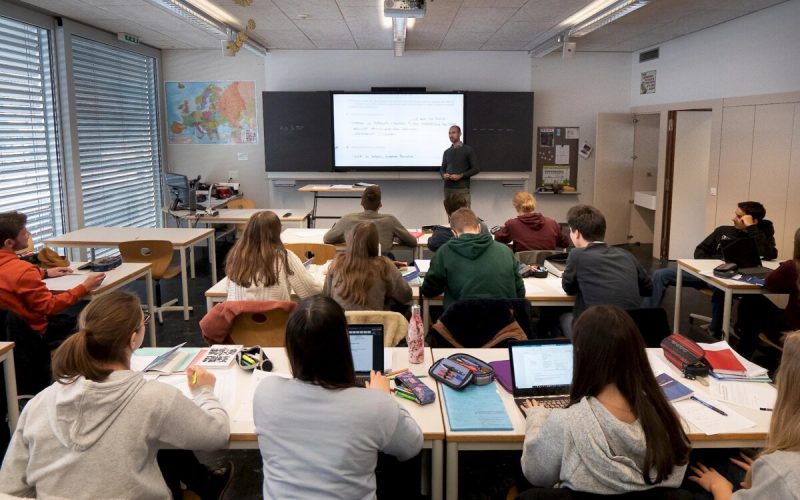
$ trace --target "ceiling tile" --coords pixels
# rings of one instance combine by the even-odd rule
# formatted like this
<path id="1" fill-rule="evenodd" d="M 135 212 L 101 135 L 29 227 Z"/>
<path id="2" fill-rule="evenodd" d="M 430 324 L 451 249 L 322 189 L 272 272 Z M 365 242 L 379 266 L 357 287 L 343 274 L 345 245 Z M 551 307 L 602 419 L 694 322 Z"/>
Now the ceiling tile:
<path id="1" fill-rule="evenodd" d="M 289 49 L 312 49 L 316 47 L 307 36 L 298 29 L 282 31 L 274 30 L 261 30 L 257 28 L 254 32 L 259 38 L 265 42 L 268 48 Z"/>
<path id="2" fill-rule="evenodd" d="M 317 48 L 322 49 L 349 50 L 357 48 L 355 42 L 351 39 L 343 40 L 315 40 L 313 41 Z"/>
<path id="3" fill-rule="evenodd" d="M 339 21 L 332 20 L 312 19 L 300 20 L 295 22 L 298 28 L 314 41 L 321 40 L 348 40 L 352 41 L 352 35 L 347 25 L 343 20 Z"/>
<path id="4" fill-rule="evenodd" d="M 489 50 L 512 51 L 520 51 L 525 49 L 527 42 L 523 40 L 499 39 L 492 38 L 485 43 L 481 48 L 481 50 Z"/>
<path id="5" fill-rule="evenodd" d="M 494 32 L 508 20 L 518 9 L 512 8 L 461 8 L 452 24 L 451 30 L 465 31 L 469 30 L 473 31 Z"/>
<path id="6" fill-rule="evenodd" d="M 527 0 L 463 0 L 462 8 L 472 8 L 507 7 L 520 8 L 529 1 Z"/>
<path id="7" fill-rule="evenodd" d="M 492 33 L 468 31 L 458 31 L 450 30 L 447 34 L 441 45 L 441 50 L 479 50 L 484 43 L 491 37 Z"/>
<path id="8" fill-rule="evenodd" d="M 273 3 L 279 7 L 290 19 L 295 20 L 300 19 L 299 15 L 308 15 L 308 20 L 342 20 L 342 16 L 337 3 L 332 0 L 273 0 Z"/>
<path id="9" fill-rule="evenodd" d="M 393 49 L 392 33 L 387 33 L 382 36 L 373 35 L 357 36 L 354 37 L 358 49 L 366 50 L 389 49 Z"/>

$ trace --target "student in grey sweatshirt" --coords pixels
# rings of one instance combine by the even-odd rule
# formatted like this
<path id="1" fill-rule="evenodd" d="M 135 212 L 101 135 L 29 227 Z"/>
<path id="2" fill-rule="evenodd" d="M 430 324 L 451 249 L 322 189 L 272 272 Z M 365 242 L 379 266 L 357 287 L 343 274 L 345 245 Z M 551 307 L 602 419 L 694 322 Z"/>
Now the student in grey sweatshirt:
<path id="1" fill-rule="evenodd" d="M 800 383 L 800 331 L 796 331 L 786 337 L 780 366 L 776 378 L 778 394 L 771 420 L 766 446 L 755 461 L 743 456 L 744 460 L 730 459 L 747 472 L 743 488 L 735 492 L 733 484 L 715 470 L 700 464 L 691 467 L 693 474 L 688 479 L 695 482 L 713 495 L 714 500 L 725 500 L 729 499 L 744 500 L 771 498 L 784 500 L 793 499 L 800 499 L 800 415 L 800 393 L 797 389 Z"/>
<path id="2" fill-rule="evenodd" d="M 155 458 L 159 448 L 196 449 L 212 450 L 226 447 L 229 437 L 229 419 L 213 393 L 214 376 L 202 368 L 192 369 L 187 373 L 195 401 L 183 396 L 178 389 L 155 381 L 144 381 L 142 373 L 130 371 L 130 359 L 133 351 L 141 345 L 144 337 L 146 320 L 137 296 L 114 291 L 91 302 L 82 312 L 80 320 L 81 330 L 67 339 L 56 352 L 53 362 L 54 377 L 57 381 L 32 399 L 22 412 L 0 471 L 0 492 L 21 496 L 35 496 L 43 498 L 163 499 L 172 497 Z M 206 498 L 209 491 L 196 491 Z"/>
<path id="3" fill-rule="evenodd" d="M 645 490 L 656 487 L 677 487 L 681 484 L 688 460 L 690 445 L 676 414 L 659 387 L 648 363 L 643 341 L 635 325 L 627 313 L 615 306 L 595 306 L 586 310 L 574 325 L 573 375 L 568 408 L 548 410 L 533 401 L 527 401 L 523 407 L 527 414 L 525 440 L 521 462 L 523 473 L 532 485 L 544 487 L 559 486 L 575 490 L 606 495 Z"/>
<path id="4" fill-rule="evenodd" d="M 294 379 L 268 377 L 256 387 L 254 403 L 254 421 L 263 463 L 263 495 L 265 499 L 335 499 L 352 500 L 377 498 L 375 470 L 378 452 L 394 455 L 401 461 L 417 456 L 422 447 L 423 437 L 420 428 L 404 408 L 389 394 L 389 379 L 374 371 L 366 388 L 356 386 L 353 364 L 347 333 L 347 324 L 343 309 L 332 299 L 319 295 L 301 301 L 289 319 L 286 330 L 286 349 Z"/>

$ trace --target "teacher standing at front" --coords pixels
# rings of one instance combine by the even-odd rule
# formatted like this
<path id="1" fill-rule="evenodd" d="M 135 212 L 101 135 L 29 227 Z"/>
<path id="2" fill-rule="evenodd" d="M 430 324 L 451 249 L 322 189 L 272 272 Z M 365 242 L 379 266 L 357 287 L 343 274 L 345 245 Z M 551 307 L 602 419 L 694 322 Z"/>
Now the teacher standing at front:
<path id="1" fill-rule="evenodd" d="M 454 125 L 449 128 L 448 134 L 452 145 L 444 151 L 440 173 L 444 181 L 444 196 L 445 200 L 450 194 L 456 193 L 464 195 L 467 201 L 467 206 L 471 206 L 470 191 L 470 178 L 480 172 L 477 157 L 473 148 L 461 142 L 461 130 L 459 126 Z"/>

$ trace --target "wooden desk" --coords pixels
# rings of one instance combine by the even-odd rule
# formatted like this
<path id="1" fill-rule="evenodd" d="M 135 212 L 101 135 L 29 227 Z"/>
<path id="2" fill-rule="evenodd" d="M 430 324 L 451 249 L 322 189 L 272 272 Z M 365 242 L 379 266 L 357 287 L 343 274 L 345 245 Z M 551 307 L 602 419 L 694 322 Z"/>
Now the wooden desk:
<path id="1" fill-rule="evenodd" d="M 322 215 L 317 215 L 318 199 L 329 199 L 333 198 L 348 199 L 360 199 L 362 194 L 367 187 L 350 185 L 319 185 L 311 184 L 298 188 L 298 192 L 304 193 L 309 192 L 313 193 L 313 206 L 311 211 L 309 227 L 316 227 L 316 219 L 338 219 L 342 216 Z"/>
<path id="2" fill-rule="evenodd" d="M 423 433 L 423 448 L 431 450 L 430 468 L 423 468 L 423 485 L 427 485 L 427 475 L 430 474 L 431 498 L 439 500 L 443 496 L 443 441 L 445 436 L 440 405 L 438 388 L 432 378 L 422 378 L 423 382 L 435 390 L 437 401 L 429 405 L 421 406 L 411 401 L 398 398 L 398 403 L 405 408 L 419 425 Z M 226 369 L 234 371 L 236 379 L 236 395 L 231 408 L 227 408 L 231 421 L 231 435 L 229 445 L 231 449 L 259 449 L 252 416 L 252 410 L 243 412 L 250 417 L 243 421 L 237 419 L 237 414 L 241 417 L 242 404 L 246 408 L 248 404 L 244 399 L 253 397 L 254 388 L 252 384 L 251 372 L 246 372 L 233 365 Z M 291 373 L 285 348 L 265 348 L 266 353 L 274 365 L 273 372 L 287 374 Z M 408 349 L 404 348 L 390 348 L 392 355 L 392 370 L 408 366 Z M 412 372 L 418 375 L 425 374 L 432 363 L 432 354 L 430 349 L 426 349 L 424 364 L 411 366 Z"/>
<path id="3" fill-rule="evenodd" d="M 264 211 L 271 211 L 277 214 L 282 224 L 302 227 L 310 224 L 310 211 L 307 209 L 275 208 L 265 208 L 261 209 L 218 209 L 218 215 L 214 216 L 207 215 L 202 211 L 198 211 L 193 214 L 186 210 L 168 211 L 169 214 L 194 224 L 203 223 L 207 225 L 220 224 L 246 224 L 254 214 Z"/>
<path id="4" fill-rule="evenodd" d="M 677 261 L 676 290 L 673 324 L 677 327 L 680 323 L 680 314 L 682 283 L 682 270 L 702 280 L 711 287 L 724 291 L 724 303 L 722 327 L 724 338 L 728 342 L 730 335 L 730 320 L 733 294 L 765 294 L 763 287 L 738 281 L 719 278 L 705 274 L 712 272 L 714 268 L 724 262 L 716 259 L 680 259 Z M 773 269 L 778 267 L 779 261 L 763 261 L 764 266 Z"/>
<path id="5" fill-rule="evenodd" d="M 169 240 L 180 253 L 183 310 L 184 320 L 188 320 L 190 308 L 189 303 L 188 290 L 186 249 L 191 249 L 190 268 L 191 277 L 195 278 L 194 256 L 193 251 L 194 245 L 203 240 L 208 240 L 209 256 L 212 283 L 217 283 L 216 253 L 213 229 L 193 228 L 145 228 L 123 227 L 88 227 L 44 241 L 45 245 L 52 247 L 81 248 L 90 248 L 94 255 L 94 248 L 103 247 L 117 247 L 121 242 L 136 240 Z"/>
<path id="6" fill-rule="evenodd" d="M 17 399 L 17 389 L 13 350 L 15 346 L 15 342 L 0 342 L 0 363 L 3 363 L 5 381 L 6 399 L 10 434 L 13 436 L 19 417 L 19 403 Z"/>
<path id="7" fill-rule="evenodd" d="M 550 275 L 546 278 L 523 278 L 526 293 L 525 298 L 530 302 L 532 306 L 547 306 L 551 307 L 558 306 L 573 307 L 575 300 L 575 296 L 567 295 L 564 291 L 561 284 L 561 278 Z M 422 296 L 422 302 L 423 316 L 425 331 L 428 331 L 430 326 L 430 315 L 429 311 L 430 305 L 442 305 L 444 295 L 428 298 Z M 412 286 L 412 295 L 414 300 L 420 301 L 420 292 L 418 286 Z"/>
<path id="8" fill-rule="evenodd" d="M 147 303 L 148 311 L 152 311 L 154 307 L 152 280 L 152 265 L 148 263 L 123 263 L 118 267 L 106 272 L 106 277 L 98 288 L 90 292 L 88 296 L 90 300 L 102 295 L 118 289 L 144 276 L 146 283 Z M 64 292 L 82 283 L 91 271 L 77 271 L 73 274 L 55 278 L 50 278 L 43 280 L 45 284 L 51 292 Z M 156 336 L 156 320 L 151 320 L 149 326 L 150 345 L 154 347 L 157 345 Z M 70 268 L 75 270 L 86 262 L 72 262 Z"/>
<path id="9" fill-rule="evenodd" d="M 512 431 L 454 431 L 450 429 L 446 406 L 442 403 L 443 424 L 445 428 L 446 450 L 446 464 L 445 478 L 447 499 L 458 499 L 458 452 L 464 450 L 522 450 L 525 433 L 525 421 L 522 413 L 514 404 L 513 396 L 495 382 L 498 391 L 513 426 Z M 725 448 L 758 447 L 765 446 L 771 413 L 736 406 L 736 411 L 757 424 L 754 428 L 731 434 L 707 435 L 685 422 L 684 426 L 693 448 Z M 458 352 L 465 352 L 487 362 L 508 359 L 508 349 L 433 349 L 433 359 L 437 360 Z M 698 382 L 684 379 L 675 368 L 670 374 L 684 384 L 691 387 L 698 395 L 708 395 L 708 390 Z M 648 357 L 660 357 L 666 363 L 660 348 L 648 349 Z"/>

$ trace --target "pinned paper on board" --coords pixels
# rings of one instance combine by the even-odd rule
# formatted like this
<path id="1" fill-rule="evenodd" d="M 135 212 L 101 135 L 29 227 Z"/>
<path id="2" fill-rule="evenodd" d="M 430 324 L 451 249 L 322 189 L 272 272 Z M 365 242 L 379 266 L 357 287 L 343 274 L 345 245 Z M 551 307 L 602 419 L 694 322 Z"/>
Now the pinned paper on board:
<path id="1" fill-rule="evenodd" d="M 539 132 L 539 145 L 545 147 L 553 147 L 554 143 L 554 129 L 550 128 L 541 128 Z"/>
<path id="2" fill-rule="evenodd" d="M 568 165 L 570 161 L 570 145 L 555 145 L 555 163 L 558 165 Z"/>
<path id="3" fill-rule="evenodd" d="M 570 169 L 568 165 L 563 166 L 557 165 L 551 166 L 544 166 L 542 170 L 542 184 L 547 185 L 556 184 L 563 185 L 565 181 L 569 181 Z"/>
<path id="4" fill-rule="evenodd" d="M 570 127 L 565 129 L 565 138 L 568 139 L 579 139 L 579 128 L 577 127 Z"/>

